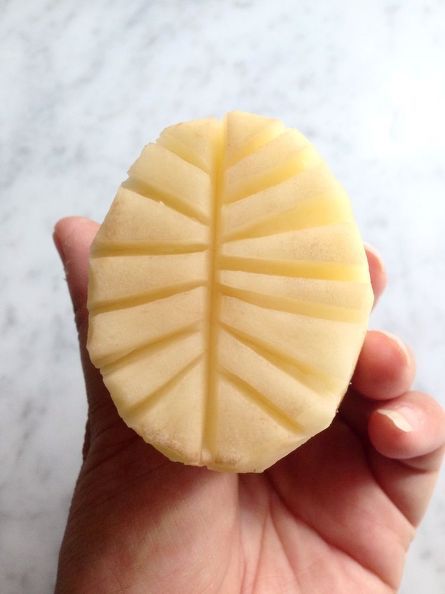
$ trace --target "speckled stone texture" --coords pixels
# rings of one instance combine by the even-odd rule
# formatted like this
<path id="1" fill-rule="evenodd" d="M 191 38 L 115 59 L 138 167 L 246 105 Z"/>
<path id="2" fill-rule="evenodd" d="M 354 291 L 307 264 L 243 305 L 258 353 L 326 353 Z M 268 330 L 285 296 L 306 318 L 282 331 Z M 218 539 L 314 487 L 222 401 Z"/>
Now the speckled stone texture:
<path id="1" fill-rule="evenodd" d="M 51 591 L 68 506 L 79 463 L 86 403 L 63 273 L 50 239 L 53 225 L 61 215 L 80 214 L 102 220 L 117 187 L 144 144 L 171 123 L 239 109 L 275 116 L 305 132 L 321 151 L 348 190 L 364 236 L 384 254 L 390 278 L 388 290 L 371 322 L 401 335 L 418 353 L 417 387 L 433 393 L 445 404 L 444 359 L 445 293 L 445 121 L 442 108 L 445 104 L 445 3 L 441 0 L 316 1 L 147 1 L 3 0 L 0 4 L 0 219 L 2 223 L 0 281 L 0 350 L 0 591 L 4 594 L 31 594 Z M 431 506 L 411 550 L 401 594 L 443 594 L 445 590 L 445 481 L 443 473 Z"/>

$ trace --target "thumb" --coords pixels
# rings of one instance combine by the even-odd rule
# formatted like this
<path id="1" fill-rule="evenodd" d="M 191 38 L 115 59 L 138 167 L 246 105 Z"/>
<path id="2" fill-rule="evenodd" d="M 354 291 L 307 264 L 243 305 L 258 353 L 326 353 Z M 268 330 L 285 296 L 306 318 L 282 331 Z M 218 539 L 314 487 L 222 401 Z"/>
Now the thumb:
<path id="1" fill-rule="evenodd" d="M 81 359 L 84 374 L 89 407 L 84 454 L 88 447 L 91 432 L 91 439 L 103 430 L 104 425 L 112 424 L 118 421 L 118 415 L 99 372 L 92 364 L 86 349 L 86 345 L 88 326 L 87 293 L 88 277 L 88 264 L 90 247 L 99 227 L 98 223 L 82 217 L 66 217 L 57 223 L 54 230 L 53 239 L 62 261 L 73 306 L 78 334 Z"/>
<path id="2" fill-rule="evenodd" d="M 99 227 L 94 221 L 81 217 L 68 217 L 60 220 L 56 225 L 54 230 L 53 239 L 63 264 L 74 311 L 76 323 L 80 338 L 85 345 L 88 315 L 86 306 L 87 298 L 88 270 L 88 260 L 90 247 Z"/>

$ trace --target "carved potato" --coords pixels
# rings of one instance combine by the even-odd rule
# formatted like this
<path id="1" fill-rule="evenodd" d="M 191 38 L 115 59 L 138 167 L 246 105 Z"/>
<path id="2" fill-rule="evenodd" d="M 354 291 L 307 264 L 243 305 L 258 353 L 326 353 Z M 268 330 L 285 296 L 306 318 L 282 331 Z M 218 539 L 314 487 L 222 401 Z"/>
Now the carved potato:
<path id="1" fill-rule="evenodd" d="M 99 368 L 121 417 L 137 433 L 172 460 L 227 471 L 260 472 L 331 424 L 349 382 L 365 335 L 372 297 L 367 261 L 347 196 L 309 141 L 296 130 L 287 129 L 277 120 L 233 111 L 221 121 L 209 118 L 168 127 L 156 142 L 145 147 L 116 196 L 91 249 L 88 306 L 90 314 L 88 348 L 93 364 Z"/>

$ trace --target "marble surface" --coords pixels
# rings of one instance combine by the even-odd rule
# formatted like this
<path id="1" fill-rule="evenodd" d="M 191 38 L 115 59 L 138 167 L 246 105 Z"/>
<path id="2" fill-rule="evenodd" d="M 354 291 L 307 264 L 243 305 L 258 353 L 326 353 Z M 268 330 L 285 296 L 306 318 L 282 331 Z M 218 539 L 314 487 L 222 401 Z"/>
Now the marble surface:
<path id="1" fill-rule="evenodd" d="M 51 242 L 52 226 L 60 216 L 77 213 L 102 220 L 116 187 L 141 147 L 170 122 L 224 112 L 234 108 L 274 115 L 303 130 L 320 148 L 352 196 L 354 208 L 366 239 L 376 244 L 387 260 L 390 281 L 388 291 L 371 323 L 399 333 L 418 353 L 417 387 L 436 394 L 445 405 L 444 359 L 445 291 L 445 122 L 443 112 L 445 101 L 445 3 L 441 0 L 298 1 L 198 0 L 120 2 L 116 0 L 0 0 L 0 245 L 1 386 L 0 395 L 0 589 L 3 594 L 31 594 L 51 591 L 66 514 L 79 463 L 85 405 L 73 325 L 62 272 Z M 434 499 L 410 552 L 402 593 L 444 594 L 445 590 L 445 481 L 443 473 Z"/>

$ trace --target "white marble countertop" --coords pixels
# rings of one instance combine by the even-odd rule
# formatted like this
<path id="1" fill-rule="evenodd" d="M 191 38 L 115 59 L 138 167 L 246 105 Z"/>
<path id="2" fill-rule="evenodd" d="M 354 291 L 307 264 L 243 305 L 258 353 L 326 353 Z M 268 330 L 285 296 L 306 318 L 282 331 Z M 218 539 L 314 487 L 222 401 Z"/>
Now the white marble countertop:
<path id="1" fill-rule="evenodd" d="M 445 119 L 445 3 L 441 0 L 296 1 L 138 0 L 133 2 L 66 0 L 3 0 L 0 4 L 0 219 L 2 224 L 0 282 L 1 372 L 0 411 L 0 591 L 4 594 L 29 594 L 50 592 L 72 487 L 79 466 L 85 407 L 75 336 L 62 271 L 51 243 L 52 226 L 60 216 L 76 213 L 102 219 L 119 182 L 145 142 L 154 139 L 166 124 L 223 112 L 235 108 L 278 116 L 305 132 L 320 148 L 352 196 L 354 208 L 366 239 L 375 243 L 386 258 L 391 284 L 372 322 L 399 334 L 418 351 L 418 387 L 436 394 L 445 405 L 444 359 L 445 301 Z M 443 594 L 445 590 L 445 481 L 443 477 L 411 551 L 402 590 L 403 594 Z"/>

